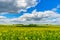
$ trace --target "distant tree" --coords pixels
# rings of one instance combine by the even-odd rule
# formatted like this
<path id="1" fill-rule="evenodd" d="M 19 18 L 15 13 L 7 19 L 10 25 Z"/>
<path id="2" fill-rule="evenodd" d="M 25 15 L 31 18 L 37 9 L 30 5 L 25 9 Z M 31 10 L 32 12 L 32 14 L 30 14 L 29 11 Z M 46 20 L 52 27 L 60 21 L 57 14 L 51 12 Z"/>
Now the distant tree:
<path id="1" fill-rule="evenodd" d="M 28 27 L 37 27 L 37 25 L 35 24 L 29 24 Z"/>

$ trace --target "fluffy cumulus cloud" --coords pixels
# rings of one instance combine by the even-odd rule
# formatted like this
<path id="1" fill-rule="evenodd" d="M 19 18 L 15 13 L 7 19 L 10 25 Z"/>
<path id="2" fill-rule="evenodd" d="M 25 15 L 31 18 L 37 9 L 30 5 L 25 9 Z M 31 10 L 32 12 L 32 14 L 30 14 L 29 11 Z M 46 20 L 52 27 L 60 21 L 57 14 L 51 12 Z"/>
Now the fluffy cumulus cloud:
<path id="1" fill-rule="evenodd" d="M 25 14 L 17 18 L 12 18 L 10 19 L 4 16 L 0 16 L 0 24 L 21 24 L 19 23 L 28 24 L 33 23 L 37 24 L 48 23 L 53 23 L 60 24 L 60 14 L 55 11 L 59 8 L 60 8 L 60 5 L 58 5 L 57 8 L 52 8 L 54 9 L 42 12 L 38 12 L 35 10 L 31 13 L 23 13 Z M 1 15 L 9 13 L 17 13 L 21 11 L 21 10 L 26 11 L 26 9 L 36 5 L 37 4 L 37 0 L 0 0 L 0 13 Z"/>
<path id="2" fill-rule="evenodd" d="M 36 5 L 37 4 L 37 0 L 0 0 L 0 13 L 3 12 L 4 12 L 17 13 L 21 11 L 19 10 L 26 10 L 24 9 L 29 8 Z"/>
<path id="3" fill-rule="evenodd" d="M 17 18 L 7 19 L 6 17 L 2 16 L 0 16 L 0 22 L 5 23 L 15 24 L 16 23 L 22 23 L 26 24 L 33 23 L 37 24 L 46 23 L 55 23 L 60 24 L 60 14 L 56 13 L 58 12 L 50 11 L 38 12 L 35 10 L 30 14 L 31 13 L 26 13 L 23 15 Z"/>
<path id="4" fill-rule="evenodd" d="M 60 19 L 59 21 L 60 17 L 60 14 L 56 13 L 58 12 L 50 11 L 38 12 L 36 10 L 34 11 L 30 14 L 24 14 L 23 16 L 19 17 L 19 20 L 30 23 L 59 23 Z"/>

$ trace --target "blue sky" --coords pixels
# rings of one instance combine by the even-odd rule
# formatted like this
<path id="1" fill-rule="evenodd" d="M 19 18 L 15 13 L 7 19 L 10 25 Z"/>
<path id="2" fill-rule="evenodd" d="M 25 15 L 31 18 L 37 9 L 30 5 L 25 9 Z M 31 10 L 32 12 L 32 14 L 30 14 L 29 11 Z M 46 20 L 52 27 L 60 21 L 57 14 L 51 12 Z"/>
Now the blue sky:
<path id="1" fill-rule="evenodd" d="M 60 0 L 41 0 L 41 1 L 36 7 L 37 11 L 41 11 L 50 10 L 57 7 L 57 5 L 60 5 Z"/>
<path id="2" fill-rule="evenodd" d="M 35 7 L 32 7 L 27 9 L 27 12 L 24 12 L 22 11 L 19 14 L 13 13 L 13 14 L 5 14 L 4 16 L 6 16 L 8 18 L 18 17 L 24 14 L 24 13 L 31 13 L 32 11 L 36 9 L 37 11 L 46 11 L 46 10 L 50 10 L 57 7 L 57 5 L 60 5 L 60 0 L 41 0 L 41 1 L 40 0 L 37 0 L 39 2 Z M 57 12 L 60 12 L 60 11 L 59 11 L 60 9 L 57 10 Z M 40 1 L 40 2 L 39 1 Z"/>
<path id="3" fill-rule="evenodd" d="M 9 19 L 16 18 L 18 18 L 24 15 L 25 14 L 31 14 L 35 11 L 33 10 L 36 10 L 36 12 L 43 12 L 47 11 L 51 12 L 49 11 L 58 12 L 56 13 L 60 14 L 60 0 L 36 0 L 37 4 L 38 5 L 33 6 L 33 5 L 30 7 L 26 9 L 24 7 L 24 9 L 22 7 L 20 8 L 21 10 L 22 8 L 23 10 L 18 13 L 13 12 L 15 13 L 8 13 L 10 12 L 3 14 L 1 12 L 0 16 L 3 16 Z M 4 11 L 3 8 L 2 10 Z M 22 11 L 24 10 L 25 10 L 26 11 Z M 1 7 L 1 3 L 0 5 Z M 30 5 L 29 3 L 28 5 Z M 51 17 L 50 19 L 52 19 Z M 29 1 L 30 1 L 31 0 L 29 0 Z M 15 6 L 15 8 L 16 8 L 16 7 Z M 1 8 L 0 7 L 0 9 L 1 9 Z M 10 9 L 10 11 L 11 11 L 11 10 Z M 54 19 L 54 18 L 53 17 L 53 19 Z"/>

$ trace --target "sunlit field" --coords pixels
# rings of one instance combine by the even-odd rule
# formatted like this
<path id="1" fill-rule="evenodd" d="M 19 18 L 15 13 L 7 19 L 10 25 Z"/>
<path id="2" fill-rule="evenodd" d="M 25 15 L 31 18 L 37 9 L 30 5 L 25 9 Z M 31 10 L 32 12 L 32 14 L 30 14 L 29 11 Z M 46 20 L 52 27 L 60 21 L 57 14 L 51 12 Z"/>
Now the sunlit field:
<path id="1" fill-rule="evenodd" d="M 37 27 L 0 27 L 0 40 L 60 40 L 60 27 L 49 27 L 45 28 Z"/>

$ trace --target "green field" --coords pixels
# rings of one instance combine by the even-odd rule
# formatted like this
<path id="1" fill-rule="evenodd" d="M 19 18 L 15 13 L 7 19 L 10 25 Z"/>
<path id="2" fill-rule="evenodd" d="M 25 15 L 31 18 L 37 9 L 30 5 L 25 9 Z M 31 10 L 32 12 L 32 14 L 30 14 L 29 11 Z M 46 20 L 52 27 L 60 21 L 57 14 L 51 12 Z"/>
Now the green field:
<path id="1" fill-rule="evenodd" d="M 60 40 L 60 27 L 49 27 L 45 28 L 37 27 L 0 27 L 0 40 Z"/>

